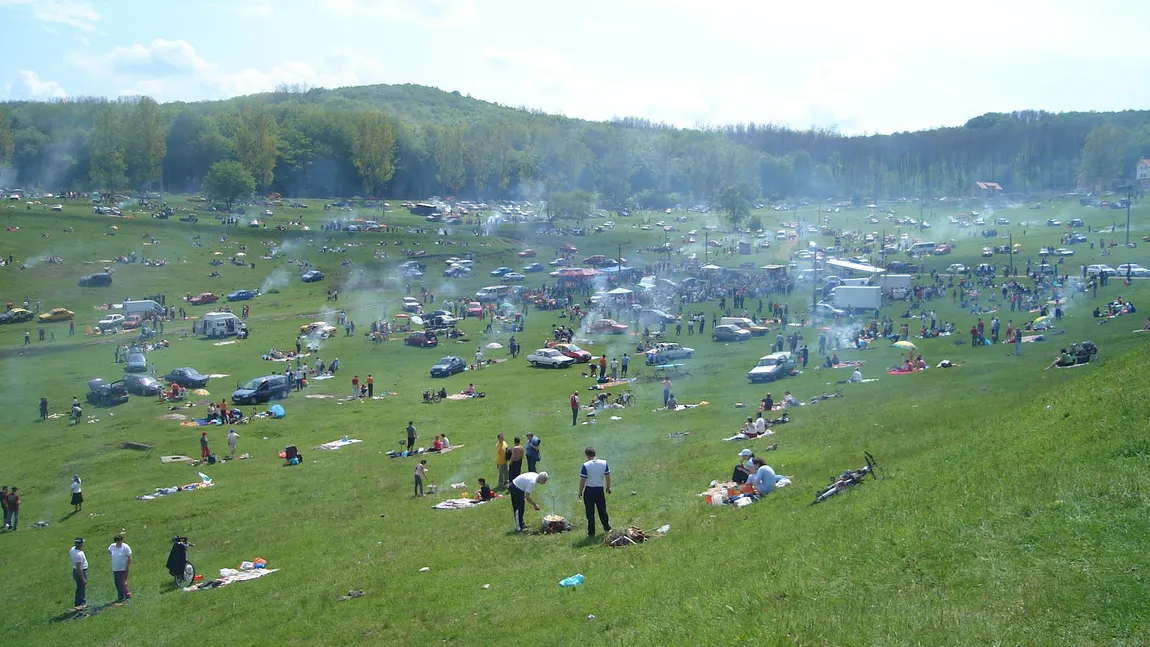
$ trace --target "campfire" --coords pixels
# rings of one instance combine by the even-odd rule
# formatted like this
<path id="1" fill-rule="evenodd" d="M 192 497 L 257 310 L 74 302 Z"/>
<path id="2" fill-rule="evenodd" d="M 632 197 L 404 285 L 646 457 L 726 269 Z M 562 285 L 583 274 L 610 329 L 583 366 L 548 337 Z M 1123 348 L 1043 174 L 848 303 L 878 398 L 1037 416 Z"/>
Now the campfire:
<path id="1" fill-rule="evenodd" d="M 612 547 L 620 548 L 645 542 L 649 538 L 642 529 L 634 526 L 630 526 L 624 532 L 612 531 L 605 537 L 605 545 Z"/>
<path id="2" fill-rule="evenodd" d="M 555 534 L 570 531 L 572 530 L 572 526 L 564 517 L 557 515 L 545 515 L 542 520 L 542 527 L 541 532 L 544 534 Z"/>

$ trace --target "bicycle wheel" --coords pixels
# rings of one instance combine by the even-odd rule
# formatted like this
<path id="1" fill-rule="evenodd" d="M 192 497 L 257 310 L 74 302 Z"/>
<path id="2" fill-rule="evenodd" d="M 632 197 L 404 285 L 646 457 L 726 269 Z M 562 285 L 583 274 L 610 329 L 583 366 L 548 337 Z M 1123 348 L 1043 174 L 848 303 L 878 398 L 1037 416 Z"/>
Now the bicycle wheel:
<path id="1" fill-rule="evenodd" d="M 432 396 L 432 402 L 436 403 L 440 402 L 442 398 L 441 397 L 438 393 L 437 393 Z"/>

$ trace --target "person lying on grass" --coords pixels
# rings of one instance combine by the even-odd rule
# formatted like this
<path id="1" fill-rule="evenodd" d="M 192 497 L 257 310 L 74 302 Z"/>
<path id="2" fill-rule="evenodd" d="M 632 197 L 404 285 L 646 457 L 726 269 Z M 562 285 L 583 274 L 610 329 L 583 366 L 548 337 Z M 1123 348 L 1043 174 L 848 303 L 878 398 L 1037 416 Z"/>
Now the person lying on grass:
<path id="1" fill-rule="evenodd" d="M 1066 367 L 1073 366 L 1076 362 L 1075 358 L 1067 352 L 1065 348 L 1059 350 L 1059 356 L 1044 370 L 1048 370 L 1055 367 Z"/>

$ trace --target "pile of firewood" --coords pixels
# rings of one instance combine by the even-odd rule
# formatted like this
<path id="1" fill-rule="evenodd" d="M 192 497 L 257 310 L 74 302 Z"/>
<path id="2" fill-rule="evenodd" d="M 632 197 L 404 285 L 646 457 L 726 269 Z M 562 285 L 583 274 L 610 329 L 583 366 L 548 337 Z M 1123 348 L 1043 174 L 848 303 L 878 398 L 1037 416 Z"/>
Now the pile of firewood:
<path id="1" fill-rule="evenodd" d="M 542 528 L 541 530 L 543 534 L 553 534 L 571 531 L 573 527 L 564 517 L 557 515 L 545 515 L 542 520 Z"/>
<path id="2" fill-rule="evenodd" d="M 619 548 L 641 543 L 645 542 L 649 537 L 641 528 L 634 526 L 630 526 L 624 532 L 612 531 L 607 534 L 604 541 L 607 546 Z"/>

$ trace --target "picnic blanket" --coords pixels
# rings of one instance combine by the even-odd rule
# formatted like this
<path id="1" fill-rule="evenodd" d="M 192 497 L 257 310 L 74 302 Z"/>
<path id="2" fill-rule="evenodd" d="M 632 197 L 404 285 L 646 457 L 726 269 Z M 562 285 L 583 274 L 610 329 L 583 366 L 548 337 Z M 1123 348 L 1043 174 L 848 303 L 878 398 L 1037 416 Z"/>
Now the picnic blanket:
<path id="1" fill-rule="evenodd" d="M 763 434 L 755 435 L 748 435 L 742 432 L 740 432 L 731 437 L 725 438 L 722 440 L 726 441 L 749 440 L 754 440 L 774 435 L 773 431 L 769 429 L 766 429 Z"/>
<path id="2" fill-rule="evenodd" d="M 833 365 L 831 368 L 837 369 L 844 368 L 855 368 L 862 367 L 865 362 L 861 360 L 857 360 L 853 361 L 848 361 Z"/>
<path id="3" fill-rule="evenodd" d="M 454 510 L 472 508 L 488 502 L 489 501 L 467 499 L 465 498 L 458 498 L 456 499 L 448 499 L 433 505 L 433 509 L 444 510 Z M 494 500 L 502 497 L 502 495 L 496 494 Z"/>
<path id="4" fill-rule="evenodd" d="M 391 458 L 402 458 L 419 455 L 433 453 L 447 453 L 463 447 L 464 445 L 460 444 L 458 445 L 453 445 L 446 449 L 438 452 L 429 449 L 419 448 L 412 452 L 405 451 L 403 452 L 393 450 L 388 452 L 387 455 Z"/>
<path id="5" fill-rule="evenodd" d="M 611 388 L 626 386 L 636 381 L 636 378 L 622 378 L 624 379 L 595 384 L 589 387 L 589 390 L 603 390 Z"/>
<path id="6" fill-rule="evenodd" d="M 886 372 L 890 375 L 903 375 L 916 373 L 924 371 L 926 369 L 915 369 L 911 370 L 905 371 L 900 370 L 896 371 L 897 370 L 889 370 Z"/>
<path id="7" fill-rule="evenodd" d="M 186 591 L 195 591 L 216 588 L 238 582 L 253 580 L 276 572 L 280 569 L 252 569 L 218 578 L 214 580 L 199 583 L 183 589 Z"/>
<path id="8" fill-rule="evenodd" d="M 327 373 L 322 375 L 318 375 L 307 377 L 308 381 L 319 381 L 331 379 L 335 376 Z"/>
<path id="9" fill-rule="evenodd" d="M 315 450 L 337 450 L 345 446 L 358 443 L 362 443 L 363 441 L 359 439 L 348 439 L 341 439 L 322 444 L 313 448 Z"/>
<path id="10" fill-rule="evenodd" d="M 272 358 L 265 355 L 265 359 L 275 362 L 288 362 L 293 361 L 298 358 L 303 358 L 310 357 L 311 353 L 304 353 L 290 357 Z"/>
<path id="11" fill-rule="evenodd" d="M 193 483 L 183 486 L 174 486 L 163 488 L 156 488 L 152 493 L 141 495 L 136 497 L 137 500 L 152 500 L 180 492 L 198 490 L 214 486 L 213 485 L 212 479 L 202 473 L 198 473 L 201 478 L 200 482 Z"/>
<path id="12" fill-rule="evenodd" d="M 212 345 L 216 346 L 223 346 L 236 344 L 239 342 L 236 340 L 228 340 L 230 341 L 225 341 L 217 342 Z"/>
<path id="13" fill-rule="evenodd" d="M 479 397 L 478 394 L 474 395 L 469 395 L 462 393 L 458 393 L 454 394 L 449 394 L 445 399 L 458 401 L 467 400 Z"/>
<path id="14" fill-rule="evenodd" d="M 673 411 L 682 411 L 692 409 L 709 405 L 709 402 L 705 401 L 702 401 L 697 404 L 682 404 L 677 406 Z M 653 412 L 666 411 L 672 411 L 668 409 L 664 408 L 655 409 Z"/>

